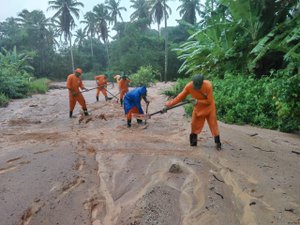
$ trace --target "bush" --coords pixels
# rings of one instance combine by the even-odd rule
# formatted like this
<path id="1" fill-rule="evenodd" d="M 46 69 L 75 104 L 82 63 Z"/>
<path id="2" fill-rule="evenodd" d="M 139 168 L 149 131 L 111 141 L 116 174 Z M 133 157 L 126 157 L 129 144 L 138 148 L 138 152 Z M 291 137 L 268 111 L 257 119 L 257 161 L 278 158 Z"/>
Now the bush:
<path id="1" fill-rule="evenodd" d="M 48 87 L 50 80 L 49 80 L 45 78 L 42 78 L 34 80 L 31 82 L 29 82 L 29 93 L 32 94 L 44 94 L 48 91 Z"/>
<path id="2" fill-rule="evenodd" d="M 2 68 L 0 71 L 0 88 L 1 92 L 9 98 L 22 98 L 27 96 L 28 95 L 29 85 L 29 81 L 28 83 L 29 78 L 29 74 L 25 72 L 21 72 L 16 70 L 12 68 Z"/>
<path id="3" fill-rule="evenodd" d="M 8 105 L 9 101 L 9 100 L 4 94 L 0 93 L 0 107 L 4 107 Z"/>
<path id="4" fill-rule="evenodd" d="M 82 78 L 84 80 L 95 80 L 95 78 L 94 77 L 98 75 L 102 74 L 104 73 L 98 73 L 91 71 L 93 72 L 87 72 L 85 73 L 84 71 Z"/>
<path id="5" fill-rule="evenodd" d="M 135 87 L 139 86 L 144 85 L 148 87 L 156 83 L 157 82 L 156 78 L 156 74 L 158 74 L 158 72 L 154 70 L 152 66 L 142 66 L 137 72 L 137 73 L 130 75 L 130 77 L 129 79 L 131 80 L 130 85 Z"/>
<path id="6" fill-rule="evenodd" d="M 260 79 L 254 79 L 253 77 L 235 76 L 226 74 L 224 80 L 218 79 L 213 79 L 215 97 L 217 109 L 218 119 L 228 123 L 245 124 L 249 124 L 271 129 L 279 129 L 280 131 L 289 132 L 295 131 L 300 129 L 300 100 L 299 102 L 300 90 L 299 86 L 300 80 L 300 75 L 289 77 L 286 75 L 277 75 L 272 78 L 268 77 L 263 77 Z"/>
<path id="7" fill-rule="evenodd" d="M 300 93 L 300 75 L 291 76 L 284 73 L 279 72 L 272 77 L 262 77 L 260 80 L 253 77 L 247 77 L 239 75 L 235 76 L 227 73 L 223 79 L 214 78 L 212 81 L 214 89 L 214 94 L 218 119 L 227 123 L 244 124 L 249 124 L 271 129 L 278 129 L 285 132 L 291 132 L 300 130 L 300 103 L 299 99 Z M 179 94 L 190 79 L 179 79 L 176 84 L 170 89 L 163 93 L 168 96 L 173 97 Z M 192 105 L 186 105 L 185 110 L 187 115 L 191 115 L 193 110 Z"/>
<path id="8" fill-rule="evenodd" d="M 180 78 L 178 79 L 177 80 L 176 84 L 169 89 L 166 90 L 162 93 L 169 97 L 173 97 L 173 98 L 175 97 L 181 92 L 188 82 L 192 81 L 191 80 L 190 78 L 183 78 L 185 79 Z"/>

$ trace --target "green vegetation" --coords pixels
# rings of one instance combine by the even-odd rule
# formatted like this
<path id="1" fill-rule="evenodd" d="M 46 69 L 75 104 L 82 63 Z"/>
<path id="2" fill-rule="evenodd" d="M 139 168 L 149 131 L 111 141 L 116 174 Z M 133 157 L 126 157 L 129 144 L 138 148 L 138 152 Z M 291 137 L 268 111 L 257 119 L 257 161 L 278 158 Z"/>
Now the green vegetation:
<path id="1" fill-rule="evenodd" d="M 85 74 L 83 79 L 94 79 L 95 75 L 106 73 L 111 82 L 114 74 L 131 74 L 132 85 L 146 84 L 151 85 L 155 80 L 166 81 L 179 80 L 173 89 L 166 91 L 167 95 L 171 96 L 181 91 L 190 76 L 196 73 L 202 73 L 214 83 L 219 118 L 229 123 L 250 124 L 285 131 L 299 130 L 300 62 L 300 21 L 299 0 L 280 1 L 274 0 L 206 0 L 202 2 L 195 0 L 178 0 L 181 5 L 177 8 L 181 17 L 176 27 L 167 27 L 168 16 L 172 13 L 169 9 L 170 0 L 131 0 L 129 8 L 133 9 L 130 22 L 123 21 L 121 13 L 127 9 L 120 6 L 121 0 L 110 0 L 95 6 L 81 18 L 79 12 L 84 6 L 79 0 L 54 0 L 49 2 L 49 10 L 54 13 L 52 18 L 46 18 L 44 12 L 37 10 L 29 11 L 25 9 L 16 16 L 0 22 L 0 44 L 3 48 L 0 55 L 0 105 L 7 105 L 7 99 L 24 97 L 36 92 L 45 92 L 47 81 L 34 79 L 44 77 L 48 79 L 65 81 L 68 74 L 72 73 L 74 67 L 81 67 Z M 75 18 L 79 18 L 83 27 L 76 30 Z M 157 30 L 151 29 L 150 24 L 157 24 Z M 187 111 L 191 111 L 192 107 L 186 106 Z"/>
<path id="2" fill-rule="evenodd" d="M 29 93 L 32 94 L 44 94 L 48 91 L 48 87 L 50 82 L 51 81 L 45 78 L 41 78 L 39 79 L 34 80 L 30 82 L 29 83 Z"/>
<path id="3" fill-rule="evenodd" d="M 217 110 L 218 119 L 219 119 L 227 123 L 244 124 L 249 124 L 287 132 L 295 131 L 300 129 L 300 103 L 299 98 L 300 76 L 295 76 L 291 78 L 287 77 L 284 80 L 281 76 L 273 77 L 264 77 L 260 79 L 253 77 L 247 77 L 239 75 L 235 76 L 231 74 L 226 74 L 224 79 L 217 78 L 211 79 L 214 87 L 214 94 Z M 179 94 L 187 83 L 190 82 L 190 79 L 179 79 L 175 86 L 163 93 L 169 96 L 173 97 Z M 191 116 L 193 108 L 190 104 L 185 107 L 187 115 Z"/>
<path id="4" fill-rule="evenodd" d="M 31 59 L 30 55 L 22 54 L 18 54 L 15 47 L 11 53 L 3 48 L 3 53 L 0 53 L 0 99 L 0 106 L 6 106 L 9 99 L 22 98 L 28 96 L 32 94 L 41 93 L 45 93 L 48 89 L 48 83 L 47 79 L 40 79 L 34 80 L 30 71 L 34 70 L 28 63 Z"/>
<path id="5" fill-rule="evenodd" d="M 137 72 L 137 73 L 130 75 L 130 85 L 134 87 L 144 85 L 148 87 L 156 83 L 157 82 L 156 77 L 158 74 L 158 72 L 153 69 L 152 66 L 148 66 L 144 67 L 141 67 Z"/>
<path id="6" fill-rule="evenodd" d="M 7 98 L 4 94 L 0 93 L 0 107 L 4 107 L 8 105 L 9 101 L 8 96 Z"/>
<path id="7" fill-rule="evenodd" d="M 260 79 L 257 79 L 253 77 L 235 76 L 229 74 L 225 76 L 225 80 L 217 79 L 213 80 L 215 91 L 214 90 L 215 95 L 218 115 L 220 119 L 228 123 L 247 124 L 255 125 L 267 128 L 276 129 L 288 132 L 298 130 L 300 129 L 300 113 L 299 88 L 300 76 L 290 78 L 286 76 L 285 78 L 280 76 L 272 77 L 264 77 Z"/>
<path id="8" fill-rule="evenodd" d="M 206 0 L 201 23 L 197 26 L 191 27 L 189 40 L 176 49 L 180 59 L 184 60 L 179 71 L 192 75 L 198 73 L 202 73 L 213 82 L 215 88 L 214 92 L 218 111 L 218 118 L 228 123 L 249 124 L 284 131 L 295 131 L 300 129 L 300 84 L 300 24 L 299 1 L 290 1 L 286 2 L 271 0 L 256 1 L 246 0 L 231 1 L 227 0 L 216 1 L 212 0 Z M 173 95 L 172 90 L 166 94 Z M 192 109 L 188 108 L 189 114 Z"/>

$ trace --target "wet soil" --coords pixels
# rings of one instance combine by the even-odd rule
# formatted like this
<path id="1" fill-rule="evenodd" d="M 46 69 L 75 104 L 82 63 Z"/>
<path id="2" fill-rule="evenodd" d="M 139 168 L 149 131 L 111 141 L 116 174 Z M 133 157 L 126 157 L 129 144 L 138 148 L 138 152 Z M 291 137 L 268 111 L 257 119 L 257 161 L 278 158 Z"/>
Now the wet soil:
<path id="1" fill-rule="evenodd" d="M 107 102 L 100 95 L 100 102 L 95 102 L 95 90 L 84 93 L 91 116 L 82 117 L 78 104 L 74 112 L 77 118 L 68 119 L 68 95 L 63 83 L 58 83 L 45 95 L 35 95 L 31 98 L 12 101 L 7 108 L 0 108 L 0 225 L 9 225 L 158 225 L 269 225 L 300 224 L 300 136 L 295 134 L 288 134 L 247 126 L 238 126 L 219 123 L 223 147 L 223 151 L 216 151 L 208 126 L 198 137 L 198 147 L 189 147 L 190 119 L 185 117 L 183 108 L 177 108 L 165 114 L 159 114 L 146 121 L 148 126 L 138 125 L 134 119 L 131 128 L 127 128 L 123 110 L 115 99 Z M 172 84 L 158 84 L 148 90 L 150 103 L 149 113 L 162 109 L 166 98 L 160 93 Z M 85 82 L 87 87 L 93 87 L 93 82 Z M 112 88 L 110 92 L 117 95 L 117 88 Z"/>

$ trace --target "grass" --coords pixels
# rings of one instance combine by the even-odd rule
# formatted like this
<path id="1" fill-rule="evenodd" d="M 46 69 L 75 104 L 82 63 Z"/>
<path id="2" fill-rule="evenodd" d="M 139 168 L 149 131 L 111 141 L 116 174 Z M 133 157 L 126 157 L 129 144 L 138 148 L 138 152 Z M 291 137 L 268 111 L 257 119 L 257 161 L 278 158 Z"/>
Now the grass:
<path id="1" fill-rule="evenodd" d="M 4 107 L 8 105 L 9 102 L 9 98 L 5 95 L 1 93 L 0 94 L 0 107 Z"/>
<path id="2" fill-rule="evenodd" d="M 44 78 L 39 78 L 41 79 L 37 79 L 29 83 L 29 93 L 32 94 L 45 94 L 48 90 L 48 86 L 50 81 L 48 79 Z"/>

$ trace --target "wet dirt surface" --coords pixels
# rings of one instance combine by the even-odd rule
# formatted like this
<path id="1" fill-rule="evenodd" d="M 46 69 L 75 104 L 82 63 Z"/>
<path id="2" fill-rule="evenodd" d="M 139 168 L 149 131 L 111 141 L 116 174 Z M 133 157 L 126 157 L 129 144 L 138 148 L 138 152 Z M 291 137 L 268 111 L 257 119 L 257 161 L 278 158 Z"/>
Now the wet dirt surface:
<path id="1" fill-rule="evenodd" d="M 183 108 L 177 108 L 162 115 L 157 115 L 147 121 L 147 126 L 139 125 L 133 119 L 132 128 L 128 129 L 122 108 L 115 100 L 105 102 L 104 97 L 100 94 L 100 102 L 95 102 L 95 90 L 84 93 L 91 115 L 87 117 L 80 116 L 80 108 L 77 104 L 74 113 L 78 118 L 68 119 L 68 97 L 66 89 L 60 88 L 65 83 L 58 83 L 45 95 L 36 95 L 30 98 L 11 102 L 7 108 L 0 108 L 0 225 L 136 225 L 239 225 L 300 224 L 300 136 L 295 134 L 288 134 L 246 126 L 237 126 L 220 123 L 221 137 L 223 144 L 223 151 L 216 151 L 208 127 L 199 136 L 198 147 L 190 147 L 188 140 L 190 129 L 190 121 L 185 117 Z M 159 93 L 172 84 L 159 84 L 147 90 L 150 102 L 149 113 L 162 109 L 166 98 Z M 93 82 L 85 82 L 87 87 L 93 87 Z M 116 95 L 117 88 L 108 90 Z"/>

